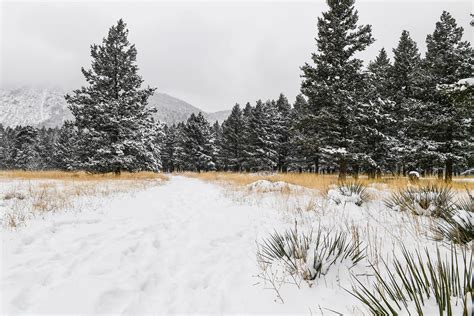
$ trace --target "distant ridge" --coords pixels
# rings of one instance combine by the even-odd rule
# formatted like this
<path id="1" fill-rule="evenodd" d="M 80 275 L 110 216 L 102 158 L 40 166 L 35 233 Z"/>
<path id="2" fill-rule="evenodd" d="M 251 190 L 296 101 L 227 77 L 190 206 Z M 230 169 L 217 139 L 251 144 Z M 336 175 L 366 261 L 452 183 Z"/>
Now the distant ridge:
<path id="1" fill-rule="evenodd" d="M 64 97 L 65 91 L 57 88 L 22 87 L 13 89 L 0 89 L 0 123 L 4 126 L 30 125 L 38 127 L 54 127 L 61 126 L 65 120 L 71 120 L 73 117 L 68 108 Z M 155 119 L 167 124 L 171 124 L 184 121 L 193 113 L 202 112 L 211 124 L 216 120 L 222 123 L 229 115 L 231 111 L 221 111 L 213 113 L 207 113 L 196 107 L 184 101 L 164 93 L 156 93 L 149 100 L 149 106 L 156 108 L 157 112 L 154 115 Z"/>

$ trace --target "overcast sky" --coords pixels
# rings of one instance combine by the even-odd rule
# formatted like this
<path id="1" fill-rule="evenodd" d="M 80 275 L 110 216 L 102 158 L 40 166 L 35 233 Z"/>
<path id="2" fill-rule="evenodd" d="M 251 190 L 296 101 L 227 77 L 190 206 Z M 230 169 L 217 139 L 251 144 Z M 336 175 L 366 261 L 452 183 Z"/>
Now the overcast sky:
<path id="1" fill-rule="evenodd" d="M 311 52 L 315 52 L 316 20 L 326 8 L 325 2 L 318 0 L 303 2 L 175 2 L 117 2 L 113 1 L 93 2 L 59 2 L 45 1 L 23 2 L 1 0 L 1 85 L 6 88 L 26 85 L 41 86 L 56 86 L 68 90 L 77 88 L 84 83 L 80 67 L 90 67 L 90 43 L 100 43 L 110 27 L 120 18 L 124 19 L 130 31 L 129 39 L 138 48 L 138 64 L 145 83 L 158 88 L 158 90 L 182 99 L 206 111 L 229 109 L 237 102 L 242 104 L 262 99 L 276 98 L 281 91 L 292 101 L 299 92 L 300 80 L 300 66 L 310 59 Z M 380 48 L 385 47 L 389 53 L 397 43 L 402 30 L 407 29 L 418 43 L 421 52 L 425 52 L 425 38 L 433 29 L 443 10 L 450 11 L 465 30 L 465 39 L 472 42 L 473 28 L 469 26 L 469 13 L 473 11 L 471 1 L 373 1 L 358 0 L 356 4 L 360 18 L 359 23 L 372 24 L 376 42 L 360 56 L 366 61 L 372 59 Z"/>

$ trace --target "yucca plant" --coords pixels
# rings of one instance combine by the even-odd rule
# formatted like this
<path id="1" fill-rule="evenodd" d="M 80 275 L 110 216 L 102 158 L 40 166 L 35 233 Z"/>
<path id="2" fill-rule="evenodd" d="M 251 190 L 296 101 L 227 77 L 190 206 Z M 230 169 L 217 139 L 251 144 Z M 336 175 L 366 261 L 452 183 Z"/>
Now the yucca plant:
<path id="1" fill-rule="evenodd" d="M 336 234 L 324 233 L 319 229 L 316 234 L 312 231 L 308 233 L 303 232 L 299 232 L 295 229 L 291 229 L 282 234 L 275 232 L 259 244 L 258 258 L 262 262 L 269 264 L 279 260 L 284 263 L 290 273 L 300 275 L 307 280 L 313 280 L 321 275 L 326 274 L 332 265 L 345 260 L 350 260 L 353 266 L 360 262 L 365 256 L 365 252 L 360 243 L 352 240 L 348 238 L 346 233 L 341 232 Z"/>
<path id="2" fill-rule="evenodd" d="M 445 218 L 451 218 L 454 205 L 454 193 L 450 186 L 433 184 L 429 184 L 418 187 L 408 187 L 392 194 L 385 202 L 386 206 L 392 209 L 397 209 L 401 211 L 408 211 L 416 215 L 424 215 Z"/>
<path id="3" fill-rule="evenodd" d="M 467 213 L 463 216 L 454 216 L 440 221 L 434 228 L 435 235 L 443 238 L 444 239 L 457 244 L 466 244 L 471 243 L 474 239 L 474 215 Z"/>
<path id="4" fill-rule="evenodd" d="M 430 227 L 433 229 L 436 239 L 441 239 L 458 244 L 466 244 L 471 243 L 474 239 L 474 199 L 468 190 L 467 194 L 467 198 L 462 198 L 453 205 L 451 213 L 451 216 L 446 216 L 438 220 L 436 224 Z"/>
<path id="5" fill-rule="evenodd" d="M 337 192 L 341 195 L 343 199 L 337 196 L 333 196 L 330 198 L 338 204 L 340 204 L 344 199 L 347 203 L 350 201 L 359 206 L 368 201 L 370 198 L 369 194 L 367 193 L 367 189 L 362 183 L 358 182 L 340 182 L 337 186 Z"/>
<path id="6" fill-rule="evenodd" d="M 452 246 L 450 250 L 450 255 L 444 259 L 437 248 L 436 259 L 432 258 L 429 251 L 425 249 L 425 260 L 418 250 L 413 254 L 402 248 L 402 259 L 393 258 L 393 268 L 389 268 L 388 264 L 382 260 L 385 271 L 385 275 L 377 267 L 373 266 L 375 281 L 372 285 L 366 285 L 356 277 L 354 277 L 355 283 L 351 293 L 364 304 L 373 315 L 397 315 L 401 312 L 410 314 L 415 313 L 419 315 L 431 315 L 428 311 L 428 304 L 436 304 L 439 315 L 461 315 L 455 312 L 461 310 L 463 316 L 471 316 L 472 311 L 467 308 L 471 305 L 473 285 L 473 272 L 472 251 L 462 247 L 462 262 L 459 262 L 456 247 Z"/>
<path id="7" fill-rule="evenodd" d="M 469 190 L 465 190 L 467 191 L 467 197 L 460 199 L 456 204 L 458 210 L 461 210 L 470 213 L 474 213 L 474 196 L 470 194 Z"/>

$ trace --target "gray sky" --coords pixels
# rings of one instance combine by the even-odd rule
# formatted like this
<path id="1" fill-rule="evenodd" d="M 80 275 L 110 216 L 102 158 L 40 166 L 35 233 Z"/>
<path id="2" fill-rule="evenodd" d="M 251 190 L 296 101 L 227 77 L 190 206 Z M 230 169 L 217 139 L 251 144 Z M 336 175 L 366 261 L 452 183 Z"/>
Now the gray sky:
<path id="1" fill-rule="evenodd" d="M 292 101 L 299 92 L 301 71 L 299 67 L 310 60 L 311 52 L 315 51 L 316 22 L 322 11 L 326 10 L 325 2 L 318 0 L 303 2 L 233 2 L 229 1 L 213 2 L 119 2 L 115 1 L 89 2 L 82 1 L 68 2 L 39 1 L 25 2 L 1 0 L 1 86 L 12 87 L 25 85 L 42 86 L 57 86 L 67 90 L 77 88 L 84 83 L 80 67 L 90 68 L 90 43 L 100 43 L 111 25 L 121 18 L 127 23 L 130 31 L 129 40 L 137 45 L 139 70 L 146 83 L 164 92 L 184 100 L 206 111 L 229 109 L 237 102 L 241 104 L 259 99 L 276 98 L 281 91 Z M 465 30 L 465 39 L 472 41 L 469 12 L 473 12 L 471 1 L 374 1 L 358 0 L 356 4 L 360 18 L 359 23 L 372 24 L 376 42 L 360 56 L 367 61 L 373 58 L 382 46 L 390 52 L 395 47 L 402 30 L 407 29 L 418 43 L 420 50 L 424 53 L 426 35 L 433 32 L 435 24 L 444 9 L 450 11 Z"/>

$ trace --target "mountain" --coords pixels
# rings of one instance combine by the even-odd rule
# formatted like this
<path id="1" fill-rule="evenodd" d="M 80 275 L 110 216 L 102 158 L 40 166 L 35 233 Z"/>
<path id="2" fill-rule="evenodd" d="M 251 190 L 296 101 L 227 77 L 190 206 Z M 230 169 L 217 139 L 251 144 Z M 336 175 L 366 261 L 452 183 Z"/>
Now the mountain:
<path id="1" fill-rule="evenodd" d="M 227 118 L 231 112 L 230 110 L 221 111 L 212 113 L 208 113 L 182 100 L 164 93 L 159 93 L 155 92 L 153 96 L 150 97 L 148 101 L 149 105 L 154 107 L 158 110 L 155 114 L 155 119 L 168 124 L 184 121 L 193 113 L 198 114 L 196 113 L 202 112 L 204 116 L 208 119 L 211 124 L 217 120 L 217 121 L 221 122 Z"/>
<path id="2" fill-rule="evenodd" d="M 64 96 L 65 92 L 60 89 L 54 88 L 49 88 L 24 87 L 13 89 L 0 89 L 0 124 L 7 126 L 26 125 L 52 127 L 60 126 L 66 120 L 72 120 L 73 117 L 68 108 Z M 213 113 L 207 113 L 192 105 L 184 101 L 166 94 L 156 92 L 149 100 L 149 106 L 156 108 L 157 110 L 153 117 L 161 122 L 168 124 L 184 121 L 193 113 L 202 112 L 205 117 L 212 123 L 216 120 L 221 122 L 228 117 L 231 111 L 221 111 Z"/>

